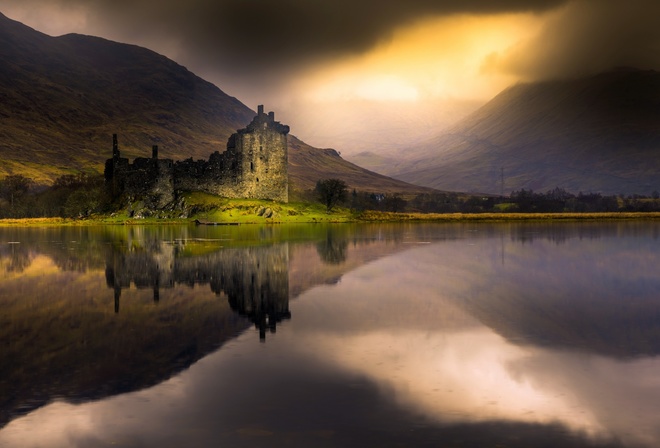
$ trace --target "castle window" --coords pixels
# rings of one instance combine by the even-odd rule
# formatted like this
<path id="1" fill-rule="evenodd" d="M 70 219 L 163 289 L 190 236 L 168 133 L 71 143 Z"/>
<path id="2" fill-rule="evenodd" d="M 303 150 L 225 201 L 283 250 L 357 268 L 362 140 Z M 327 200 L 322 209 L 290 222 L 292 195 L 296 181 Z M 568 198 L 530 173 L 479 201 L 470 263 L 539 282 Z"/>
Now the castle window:
<path id="1" fill-rule="evenodd" d="M 263 151 L 263 146 L 260 146 L 260 152 Z"/>
<path id="2" fill-rule="evenodd" d="M 259 178 L 256 178 L 256 182 L 258 183 L 259 182 Z"/>
<path id="3" fill-rule="evenodd" d="M 250 168 L 253 173 L 254 170 L 254 166 L 253 162 L 250 162 Z"/>

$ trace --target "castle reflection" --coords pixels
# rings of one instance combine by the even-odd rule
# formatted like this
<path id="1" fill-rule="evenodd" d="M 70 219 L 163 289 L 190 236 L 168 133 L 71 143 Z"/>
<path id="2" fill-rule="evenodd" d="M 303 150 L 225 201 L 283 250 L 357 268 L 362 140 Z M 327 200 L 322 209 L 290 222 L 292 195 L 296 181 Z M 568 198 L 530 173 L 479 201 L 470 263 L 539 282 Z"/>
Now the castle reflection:
<path id="1" fill-rule="evenodd" d="M 154 302 L 159 302 L 161 289 L 184 285 L 191 287 L 207 284 L 216 295 L 226 297 L 232 310 L 250 320 L 259 332 L 259 338 L 264 341 L 268 332 L 276 332 L 277 324 L 292 317 L 289 308 L 289 252 L 288 243 L 264 246 L 235 248 L 219 248 L 216 243 L 200 240 L 178 240 L 174 241 L 144 241 L 137 247 L 130 244 L 113 248 L 106 260 L 105 274 L 107 286 L 114 289 L 114 311 L 119 314 L 122 289 L 128 289 L 132 284 L 139 289 L 152 288 Z M 194 252 L 206 252 L 199 255 L 190 255 Z"/>

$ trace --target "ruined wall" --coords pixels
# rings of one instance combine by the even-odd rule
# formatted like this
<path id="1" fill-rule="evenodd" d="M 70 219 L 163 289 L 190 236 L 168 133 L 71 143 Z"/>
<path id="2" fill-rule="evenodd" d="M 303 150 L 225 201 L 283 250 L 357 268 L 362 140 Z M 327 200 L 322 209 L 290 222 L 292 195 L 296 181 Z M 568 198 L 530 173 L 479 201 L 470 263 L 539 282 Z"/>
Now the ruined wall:
<path id="1" fill-rule="evenodd" d="M 113 136 L 113 158 L 107 161 L 105 173 L 106 183 L 113 197 L 145 197 L 149 203 L 158 208 L 162 208 L 176 200 L 176 194 L 185 191 L 202 191 L 229 198 L 247 198 L 270 199 L 288 203 L 288 159 L 287 136 L 290 128 L 275 121 L 273 111 L 266 115 L 263 111 L 263 106 L 259 106 L 258 113 L 247 127 L 238 131 L 229 138 L 226 151 L 222 153 L 214 152 L 208 160 L 187 160 L 176 162 L 168 159 L 162 160 L 157 158 L 158 150 L 154 146 L 152 159 L 138 158 L 131 165 L 127 159 L 121 158 L 115 136 Z"/>
<path id="2" fill-rule="evenodd" d="M 144 201 L 146 206 L 157 209 L 163 208 L 175 201 L 173 175 L 173 162 L 169 160 L 163 160 L 143 158 L 136 158 L 132 164 L 128 164 L 128 159 L 119 158 L 113 166 L 113 178 L 111 184 L 112 193 L 113 197 L 125 196 L 130 202 L 138 199 Z"/>
<path id="3" fill-rule="evenodd" d="M 240 157 L 229 151 L 222 153 L 216 152 L 210 155 L 209 160 L 199 160 L 195 161 L 191 159 L 180 161 L 174 163 L 174 189 L 179 192 L 186 191 L 203 191 L 225 197 L 235 198 L 244 197 L 240 195 L 240 184 L 242 177 L 240 170 L 241 164 L 237 161 Z"/>

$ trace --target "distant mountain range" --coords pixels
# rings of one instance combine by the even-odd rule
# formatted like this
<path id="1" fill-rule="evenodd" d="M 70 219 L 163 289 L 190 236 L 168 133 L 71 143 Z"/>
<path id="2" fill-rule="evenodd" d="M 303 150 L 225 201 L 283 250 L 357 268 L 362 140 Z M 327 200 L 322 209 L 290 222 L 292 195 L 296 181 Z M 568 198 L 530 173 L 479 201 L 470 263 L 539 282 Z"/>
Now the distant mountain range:
<path id="1" fill-rule="evenodd" d="M 506 194 L 522 188 L 542 192 L 558 187 L 574 192 L 600 192 L 606 194 L 647 194 L 660 189 L 660 72 L 631 69 L 619 69 L 589 78 L 515 85 L 505 90 L 481 108 L 432 140 L 402 152 L 404 160 L 396 160 L 373 153 L 363 153 L 352 160 L 369 168 L 403 180 L 444 190 Z"/>
<path id="2" fill-rule="evenodd" d="M 250 108 L 166 57 L 137 46 L 118 43 L 95 37 L 72 34 L 56 37 L 45 35 L 0 14 L 0 177 L 10 174 L 22 174 L 46 185 L 61 175 L 77 171 L 102 171 L 104 160 L 112 155 L 112 133 L 118 133 L 121 153 L 132 158 L 138 156 L 149 157 L 151 145 L 158 144 L 161 158 L 207 158 L 214 151 L 224 151 L 229 135 L 249 123 L 255 114 Z M 342 159 L 335 150 L 314 148 L 290 135 L 289 172 L 292 187 L 301 189 L 312 188 L 318 179 L 332 177 L 344 179 L 351 187 L 360 190 L 390 192 L 415 192 L 429 190 L 368 171 Z"/>

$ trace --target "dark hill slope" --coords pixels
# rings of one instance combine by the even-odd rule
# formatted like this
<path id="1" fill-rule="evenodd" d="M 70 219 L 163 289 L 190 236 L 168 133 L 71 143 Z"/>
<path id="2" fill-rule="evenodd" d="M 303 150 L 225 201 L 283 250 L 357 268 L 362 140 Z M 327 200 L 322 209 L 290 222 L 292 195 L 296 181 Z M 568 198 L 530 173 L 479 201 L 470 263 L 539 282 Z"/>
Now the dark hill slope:
<path id="1" fill-rule="evenodd" d="M 417 149 L 418 155 L 413 162 L 403 162 L 385 173 L 407 181 L 442 189 L 499 193 L 502 187 L 501 174 L 504 168 L 504 193 L 521 188 L 544 191 L 558 186 L 574 192 L 631 193 L 649 193 L 660 188 L 660 72 L 623 69 L 584 79 L 516 85 L 506 90 L 448 132 Z"/>
<path id="2" fill-rule="evenodd" d="M 94 168 L 98 170 L 111 151 L 110 134 L 119 132 L 123 151 L 130 156 L 147 152 L 153 143 L 160 145 L 163 157 L 207 157 L 211 151 L 223 148 L 229 135 L 252 118 L 253 112 L 246 106 L 172 61 L 147 49 L 87 36 L 70 35 L 54 38 L 40 33 L 0 15 L 0 141 L 1 175 L 18 171 L 42 182 L 68 171 Z"/>
<path id="3" fill-rule="evenodd" d="M 173 159 L 206 158 L 214 151 L 223 151 L 230 134 L 250 123 L 255 113 L 239 101 L 164 56 L 140 47 L 83 35 L 47 36 L 0 14 L 0 178 L 8 174 L 23 174 L 40 183 L 49 183 L 63 173 L 81 170 L 102 171 L 104 162 L 112 153 L 112 134 L 117 133 L 122 154 L 131 158 L 138 156 L 150 157 L 152 144 L 159 145 L 160 157 Z M 291 136 L 290 152 L 291 180 L 297 188 L 311 188 L 319 178 L 340 177 L 359 190 L 417 192 L 425 189 L 367 171 L 341 159 L 335 151 L 313 148 Z"/>

